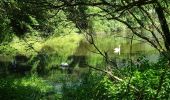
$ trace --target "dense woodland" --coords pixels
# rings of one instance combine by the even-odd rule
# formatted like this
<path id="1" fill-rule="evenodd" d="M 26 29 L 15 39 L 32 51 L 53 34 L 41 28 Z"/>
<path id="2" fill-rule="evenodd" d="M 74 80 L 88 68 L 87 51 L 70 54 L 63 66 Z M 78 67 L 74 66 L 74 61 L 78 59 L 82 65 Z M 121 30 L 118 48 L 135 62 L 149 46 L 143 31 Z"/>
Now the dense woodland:
<path id="1" fill-rule="evenodd" d="M 0 3 L 0 82 L 0 100 L 169 100 L 170 98 L 170 26 L 170 0 L 1 0 Z"/>

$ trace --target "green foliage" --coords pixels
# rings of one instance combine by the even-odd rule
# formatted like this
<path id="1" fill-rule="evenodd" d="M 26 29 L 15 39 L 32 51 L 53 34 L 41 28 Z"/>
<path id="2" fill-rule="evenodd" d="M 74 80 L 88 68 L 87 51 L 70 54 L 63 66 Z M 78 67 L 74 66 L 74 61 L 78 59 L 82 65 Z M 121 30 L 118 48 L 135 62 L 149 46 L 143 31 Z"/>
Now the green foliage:
<path id="1" fill-rule="evenodd" d="M 77 6 L 71 6 L 66 8 L 65 11 L 68 19 L 72 21 L 73 21 L 73 22 L 76 26 L 77 28 L 82 29 L 88 29 L 88 21 L 86 12 L 87 8 L 87 6 L 83 5 L 79 5 Z M 63 2 L 67 4 L 72 3 L 82 2 L 86 2 L 89 0 L 82 0 L 84 1 L 80 0 L 74 0 L 72 1 L 65 1 Z"/>
<path id="2" fill-rule="evenodd" d="M 164 69 L 167 65 L 166 63 L 161 63 L 161 59 L 160 62 L 152 64 L 146 61 L 142 63 L 145 64 L 139 67 L 144 67 L 142 71 L 141 68 L 132 68 L 135 70 L 131 70 L 129 74 L 125 74 L 120 77 L 123 77 L 123 81 L 119 81 L 111 79 L 110 77 L 104 74 L 102 74 L 98 72 L 93 72 L 84 76 L 80 82 L 72 83 L 74 84 L 70 85 L 65 84 L 63 87 L 63 94 L 64 100 L 68 100 L 72 99 L 77 100 L 83 100 L 81 99 L 88 100 L 104 100 L 102 99 L 109 100 L 119 100 L 119 99 L 123 100 L 132 99 L 132 100 L 136 99 L 145 100 L 149 100 L 155 98 L 156 93 L 160 83 L 160 77 Z M 169 68 L 166 74 L 165 79 L 163 83 L 162 88 L 156 99 L 165 99 L 167 100 L 169 97 L 169 83 L 170 81 L 168 77 L 170 77 L 169 70 Z M 128 72 L 127 68 L 122 68 L 126 70 L 123 70 L 121 72 L 129 73 Z M 139 90 L 137 92 L 134 88 L 130 87 L 133 86 Z M 136 67 L 135 65 L 132 67 Z"/>
<path id="3" fill-rule="evenodd" d="M 44 3 L 48 3 L 48 1 L 46 0 L 33 0 L 29 1 L 25 0 L 8 0 L 10 1 L 5 1 L 1 2 L 1 9 L 2 9 L 6 12 L 3 12 L 3 17 L 1 17 L 9 22 L 7 23 L 6 21 L 6 27 L 2 29 L 4 30 L 8 28 L 9 31 L 11 29 L 7 27 L 11 27 L 12 31 L 19 37 L 23 36 L 32 29 L 34 29 L 49 32 L 53 31 L 53 29 L 48 23 L 48 17 L 51 15 L 49 10 L 44 10 Z M 1 25 L 3 25 L 2 22 Z M 41 6 L 38 5 L 40 4 Z"/>
<path id="4" fill-rule="evenodd" d="M 155 30 L 153 26 L 154 24 L 161 30 L 158 19 L 154 11 L 157 4 L 143 5 L 139 7 L 132 3 L 140 1 L 133 0 L 98 0 L 94 1 L 84 0 L 61 0 L 57 1 L 51 0 L 2 0 L 0 3 L 0 44 L 14 40 L 8 45 L 4 45 L 0 46 L 0 54 L 7 54 L 12 56 L 17 54 L 34 55 L 28 64 L 32 67 L 31 72 L 35 74 L 45 75 L 50 72 L 53 76 L 47 78 L 56 79 L 57 83 L 62 78 L 67 76 L 52 69 L 59 69 L 59 65 L 63 62 L 72 62 L 67 59 L 71 55 L 79 55 L 88 57 L 88 64 L 95 66 L 98 68 L 102 68 L 106 66 L 104 58 L 99 55 L 89 52 L 88 50 L 96 52 L 96 49 L 94 48 L 84 40 L 83 36 L 74 33 L 78 33 L 77 28 L 82 29 L 89 30 L 97 34 L 95 38 L 96 45 L 99 47 L 102 52 L 107 52 L 110 59 L 117 59 L 125 57 L 124 53 L 129 53 L 129 47 L 127 39 L 121 38 L 115 38 L 116 36 L 121 35 L 128 38 L 131 34 L 123 25 L 115 21 L 107 20 L 112 18 L 118 21 L 126 22 L 132 27 L 135 32 L 139 33 L 138 37 L 145 36 L 144 39 L 147 39 L 154 43 L 158 49 L 160 44 L 164 49 L 163 42 L 159 44 L 156 39 L 151 37 L 159 37 L 163 34 L 158 34 L 152 35 Z M 160 77 L 167 65 L 167 59 L 164 59 L 155 64 L 151 63 L 143 57 L 139 58 L 139 65 L 134 64 L 130 64 L 125 68 L 120 69 L 121 72 L 114 71 L 113 73 L 124 80 L 121 82 L 111 79 L 111 77 L 94 71 L 86 75 L 78 82 L 70 84 L 65 83 L 63 87 L 63 99 L 66 100 L 100 100 L 107 99 L 105 100 L 122 99 L 124 100 L 129 99 L 152 99 L 156 96 L 158 87 L 160 83 Z M 39 78 L 34 76 L 32 77 L 26 77 L 21 79 L 3 78 L 0 81 L 0 99 L 42 99 L 48 91 L 51 91 L 51 87 Z M 169 99 L 170 82 L 169 78 L 170 76 L 168 68 L 161 90 L 156 99 Z M 141 52 L 143 48 L 142 43 L 134 40 L 132 53 Z M 29 36 L 28 43 L 17 38 L 12 39 L 14 32 L 18 37 Z M 121 55 L 114 54 L 114 48 L 119 45 L 121 45 Z M 168 6 L 167 0 L 157 0 L 164 7 Z M 48 40 L 43 43 L 41 36 L 46 37 L 51 36 Z M 87 7 L 88 4 L 83 5 L 83 3 L 98 3 L 97 6 L 90 4 L 92 6 Z M 1 63 L 1 65 L 7 69 L 8 64 Z M 80 72 L 80 70 L 76 64 L 75 71 Z M 132 85 L 140 91 L 136 91 L 130 87 Z M 53 32 L 57 34 L 54 35 L 60 37 L 52 37 Z M 80 5 L 71 5 L 69 4 L 80 3 Z M 154 19 L 155 23 L 152 23 L 150 18 Z M 118 12 L 120 5 L 122 11 Z M 148 11 L 149 17 L 147 14 L 144 10 Z M 158 38 L 158 42 L 163 40 Z M 34 46 L 35 50 L 29 46 Z M 25 35 L 26 32 L 30 32 L 29 34 Z M 133 5 L 128 8 L 129 4 Z M 144 2 L 150 1 L 149 0 L 145 0 Z M 77 76 L 71 75 L 75 78 Z M 117 6 L 112 6 L 116 4 Z M 148 46 L 146 46 L 147 50 Z"/>
<path id="5" fill-rule="evenodd" d="M 9 25 L 9 20 L 3 17 L 6 17 L 2 15 L 0 15 L 0 36 L 1 34 L 0 41 L 0 45 L 1 43 L 10 42 L 12 39 L 13 35 L 10 34 L 11 30 L 10 26 Z"/>
<path id="6" fill-rule="evenodd" d="M 22 78 L 14 79 L 14 77 L 10 77 L 2 78 L 0 80 L 0 99 L 7 100 L 38 100 L 42 98 L 43 98 L 43 96 L 50 91 L 52 91 L 52 87 L 47 83 L 43 80 L 42 79 L 35 76 L 31 76 L 30 78 L 29 76 L 27 77 Z"/>
<path id="7" fill-rule="evenodd" d="M 9 45 L 3 45 L 1 46 L 0 47 L 0 54 L 5 55 L 9 55 L 14 56 L 18 51 L 14 48 Z"/>

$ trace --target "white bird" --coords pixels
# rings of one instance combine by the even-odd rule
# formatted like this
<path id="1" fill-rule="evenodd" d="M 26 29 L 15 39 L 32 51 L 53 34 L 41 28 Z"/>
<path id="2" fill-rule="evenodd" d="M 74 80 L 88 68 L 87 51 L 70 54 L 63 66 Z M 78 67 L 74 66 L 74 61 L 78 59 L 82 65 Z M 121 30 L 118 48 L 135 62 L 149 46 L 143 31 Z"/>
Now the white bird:
<path id="1" fill-rule="evenodd" d="M 63 63 L 63 61 L 60 65 L 62 69 L 65 69 L 69 67 L 69 64 L 67 63 Z"/>
<path id="2" fill-rule="evenodd" d="M 114 48 L 114 53 L 118 53 L 120 56 L 120 44 L 118 48 Z"/>

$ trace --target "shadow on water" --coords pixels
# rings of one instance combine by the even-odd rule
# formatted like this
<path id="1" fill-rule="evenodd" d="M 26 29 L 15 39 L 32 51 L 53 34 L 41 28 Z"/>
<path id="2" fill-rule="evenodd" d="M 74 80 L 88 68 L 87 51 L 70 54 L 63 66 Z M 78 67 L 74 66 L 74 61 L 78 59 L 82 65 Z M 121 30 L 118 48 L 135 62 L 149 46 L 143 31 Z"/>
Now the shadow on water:
<path id="1" fill-rule="evenodd" d="M 29 60 L 30 58 L 24 55 L 19 54 L 17 55 L 13 57 L 12 57 L 8 55 L 0 55 L 0 74 L 3 75 L 17 74 L 22 76 L 26 76 L 24 75 L 30 74 L 32 67 L 33 66 L 29 64 Z"/>
<path id="2" fill-rule="evenodd" d="M 71 61 L 70 66 L 71 67 L 73 67 L 77 65 L 80 67 L 85 67 L 86 62 L 87 58 L 86 56 L 80 56 L 72 55 L 68 57 L 68 60 Z"/>
<path id="3" fill-rule="evenodd" d="M 73 54 L 73 55 L 68 56 L 67 59 L 68 64 L 69 62 L 68 74 L 74 73 L 73 72 L 73 71 L 76 66 L 80 68 L 82 68 L 86 67 L 88 57 L 87 56 L 87 55 L 89 51 L 86 49 L 90 47 L 90 46 L 87 41 L 81 40 L 78 45 L 78 46 Z"/>

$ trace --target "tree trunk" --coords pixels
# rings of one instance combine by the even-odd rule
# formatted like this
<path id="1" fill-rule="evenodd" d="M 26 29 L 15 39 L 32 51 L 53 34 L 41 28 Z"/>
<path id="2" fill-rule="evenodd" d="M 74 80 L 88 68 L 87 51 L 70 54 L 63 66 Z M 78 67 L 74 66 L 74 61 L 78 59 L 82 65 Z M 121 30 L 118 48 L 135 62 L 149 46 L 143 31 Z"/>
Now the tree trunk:
<path id="1" fill-rule="evenodd" d="M 164 38 L 165 46 L 168 52 L 169 50 L 170 52 L 170 33 L 166 18 L 165 17 L 163 10 L 163 9 L 159 4 L 158 7 L 155 8 L 155 10 L 158 16 L 160 25 L 161 25 L 161 27 L 164 37 L 163 35 Z"/>

